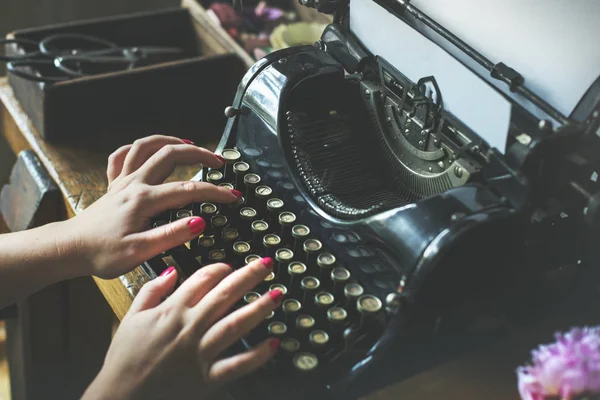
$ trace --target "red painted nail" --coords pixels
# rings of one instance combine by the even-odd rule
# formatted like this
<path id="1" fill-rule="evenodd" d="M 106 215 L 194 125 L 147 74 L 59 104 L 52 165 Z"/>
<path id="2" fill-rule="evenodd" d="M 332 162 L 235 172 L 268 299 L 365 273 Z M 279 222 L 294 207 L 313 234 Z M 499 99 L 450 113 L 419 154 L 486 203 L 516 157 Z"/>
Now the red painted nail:
<path id="1" fill-rule="evenodd" d="M 277 350 L 279 350 L 278 349 L 280 345 L 280 339 L 274 338 L 269 340 L 269 346 L 273 352 Z"/>
<path id="2" fill-rule="evenodd" d="M 268 269 L 272 269 L 273 265 L 273 259 L 269 257 L 266 257 L 261 259 L 261 263 Z"/>
<path id="3" fill-rule="evenodd" d="M 268 293 L 271 300 L 276 303 L 279 303 L 282 299 L 284 295 L 283 292 L 277 289 L 273 289 L 275 290 L 272 290 Z"/>
<path id="4" fill-rule="evenodd" d="M 233 194 L 237 197 L 239 198 L 243 197 L 243 193 L 239 191 L 234 189 L 235 190 L 231 190 L 232 194 Z"/>
<path id="5" fill-rule="evenodd" d="M 182 139 L 183 142 L 187 144 L 194 145 L 194 142 L 190 140 L 186 139 Z"/>
<path id="6" fill-rule="evenodd" d="M 165 270 L 159 275 L 160 277 L 168 275 L 174 271 L 175 269 L 175 267 L 171 266 Z"/>
<path id="7" fill-rule="evenodd" d="M 204 231 L 206 225 L 205 221 L 201 218 L 198 217 L 193 219 L 189 222 L 189 226 L 192 234 L 196 235 Z"/>
<path id="8" fill-rule="evenodd" d="M 215 154 L 215 157 L 224 164 L 226 163 L 225 159 L 222 156 L 218 155 Z"/>

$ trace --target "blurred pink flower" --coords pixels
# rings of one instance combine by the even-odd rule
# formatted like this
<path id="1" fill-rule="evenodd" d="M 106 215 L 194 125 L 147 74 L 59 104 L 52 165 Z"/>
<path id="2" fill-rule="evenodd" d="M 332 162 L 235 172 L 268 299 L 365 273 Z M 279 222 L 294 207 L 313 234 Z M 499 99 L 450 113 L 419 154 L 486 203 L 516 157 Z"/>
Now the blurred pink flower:
<path id="1" fill-rule="evenodd" d="M 519 367 L 517 371 L 519 392 L 522 400 L 545 400 L 553 398 L 559 398 L 565 400 L 573 400 L 581 395 L 594 396 L 600 395 L 600 327 L 586 327 L 582 328 L 575 328 L 564 334 L 556 334 L 556 342 L 548 345 L 542 345 L 532 352 L 532 365 Z"/>

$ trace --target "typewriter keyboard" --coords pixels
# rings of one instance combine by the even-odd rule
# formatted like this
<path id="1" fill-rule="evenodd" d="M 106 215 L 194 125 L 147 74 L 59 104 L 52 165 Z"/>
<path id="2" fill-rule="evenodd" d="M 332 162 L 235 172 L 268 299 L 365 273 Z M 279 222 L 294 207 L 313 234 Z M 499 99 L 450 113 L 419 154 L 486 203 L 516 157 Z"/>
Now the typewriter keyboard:
<path id="1" fill-rule="evenodd" d="M 244 295 L 237 306 L 242 306 L 256 300 L 266 291 L 277 289 L 284 293 L 284 299 L 280 308 L 272 313 L 243 340 L 248 348 L 270 337 L 281 338 L 281 345 L 276 358 L 277 368 L 290 369 L 302 374 L 322 369 L 361 343 L 372 343 L 375 325 L 380 325 L 382 314 L 382 302 L 378 297 L 368 294 L 346 266 L 341 263 L 294 213 L 287 211 L 285 202 L 279 198 L 272 188 L 261 183 L 261 177 L 251 171 L 250 165 L 242 160 L 239 152 L 234 149 L 226 149 L 221 153 L 227 162 L 223 168 L 203 171 L 203 179 L 214 184 L 242 191 L 244 196 L 234 204 L 216 204 L 210 203 L 194 204 L 159 215 L 153 222 L 155 226 L 194 215 L 202 217 L 207 223 L 206 229 L 199 238 L 144 263 L 158 275 L 171 264 L 177 268 L 182 281 L 203 266 L 223 261 L 238 269 L 258 257 L 271 257 L 275 261 L 272 273 L 258 287 Z"/>

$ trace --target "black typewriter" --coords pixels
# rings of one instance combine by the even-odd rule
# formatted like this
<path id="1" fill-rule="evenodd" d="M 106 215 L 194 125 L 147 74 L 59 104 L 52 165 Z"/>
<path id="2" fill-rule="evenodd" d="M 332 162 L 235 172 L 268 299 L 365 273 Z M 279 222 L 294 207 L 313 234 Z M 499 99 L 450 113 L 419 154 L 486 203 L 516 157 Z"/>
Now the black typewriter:
<path id="1" fill-rule="evenodd" d="M 335 16 L 315 46 L 299 46 L 278 51 L 257 62 L 243 78 L 231 107 L 224 110 L 228 121 L 217 151 L 227 162 L 223 169 L 202 169 L 195 178 L 242 191 L 244 196 L 237 204 L 194 204 L 158 217 L 157 224 L 196 214 L 207 220 L 206 232 L 195 241 L 145 263 L 144 269 L 152 279 L 168 265 L 176 265 L 186 277 L 202 266 L 223 260 L 239 268 L 255 257 L 270 256 L 276 260 L 273 274 L 240 301 L 240 306 L 277 287 L 286 294 L 283 304 L 239 345 L 248 348 L 269 336 L 281 337 L 282 344 L 275 361 L 257 374 L 241 380 L 230 389 L 237 398 L 357 398 L 431 366 L 502 333 L 508 325 L 521 322 L 533 297 L 542 303 L 545 277 L 552 276 L 564 287 L 586 270 L 590 238 L 595 238 L 600 222 L 600 90 L 598 50 L 590 49 L 580 58 L 576 46 L 562 43 L 565 53 L 554 55 L 541 52 L 549 61 L 541 67 L 527 46 L 545 47 L 533 28 L 536 16 L 516 17 L 520 11 L 498 3 L 493 11 L 500 16 L 513 13 L 512 25 L 494 35 L 494 21 L 477 19 L 486 2 L 463 0 L 458 2 L 391 0 L 305 0 L 304 5 Z M 595 37 L 584 15 L 598 15 L 598 6 L 570 6 L 581 19 L 570 31 L 573 36 Z M 468 24 L 460 22 L 461 6 L 472 11 Z M 562 81 L 552 77 L 563 72 Z"/>

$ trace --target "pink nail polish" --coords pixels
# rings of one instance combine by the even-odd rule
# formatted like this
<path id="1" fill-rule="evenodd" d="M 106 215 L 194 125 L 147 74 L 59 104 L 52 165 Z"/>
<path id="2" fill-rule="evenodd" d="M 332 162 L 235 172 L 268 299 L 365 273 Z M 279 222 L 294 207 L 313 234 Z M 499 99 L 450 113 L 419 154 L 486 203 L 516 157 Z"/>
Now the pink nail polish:
<path id="1" fill-rule="evenodd" d="M 269 257 L 266 257 L 261 259 L 261 263 L 263 264 L 265 268 L 270 269 L 272 269 L 273 265 L 273 259 Z"/>
<path id="2" fill-rule="evenodd" d="M 274 338 L 269 340 L 269 346 L 273 352 L 277 351 L 280 345 L 280 339 Z"/>
<path id="3" fill-rule="evenodd" d="M 275 303 L 279 303 L 282 299 L 284 295 L 282 291 L 275 289 L 276 290 L 272 290 L 268 293 L 271 300 Z"/>
<path id="4" fill-rule="evenodd" d="M 183 142 L 187 144 L 194 145 L 194 142 L 190 140 L 186 139 L 182 139 Z"/>
<path id="5" fill-rule="evenodd" d="M 224 164 L 226 163 L 225 159 L 222 156 L 218 155 L 215 154 L 215 156 L 218 160 Z"/>
<path id="6" fill-rule="evenodd" d="M 166 276 L 173 272 L 175 269 L 175 267 L 171 266 L 170 267 L 163 271 L 159 276 L 161 277 Z"/>
<path id="7" fill-rule="evenodd" d="M 204 231 L 206 224 L 204 220 L 202 218 L 198 217 L 193 219 L 189 222 L 189 227 L 191 231 L 191 233 L 195 235 L 200 233 Z"/>
<path id="8" fill-rule="evenodd" d="M 239 198 L 243 197 L 243 193 L 239 191 L 234 189 L 235 190 L 231 190 L 232 194 Z"/>

